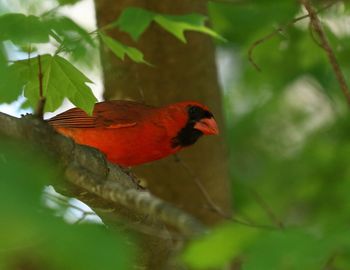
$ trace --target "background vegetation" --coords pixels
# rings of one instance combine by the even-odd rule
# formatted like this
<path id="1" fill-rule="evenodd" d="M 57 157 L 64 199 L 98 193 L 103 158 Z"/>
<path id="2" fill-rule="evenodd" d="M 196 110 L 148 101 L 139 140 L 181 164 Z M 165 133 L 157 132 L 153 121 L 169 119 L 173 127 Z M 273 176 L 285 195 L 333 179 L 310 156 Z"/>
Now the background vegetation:
<path id="1" fill-rule="evenodd" d="M 196 15 L 174 17 L 138 9 L 130 9 L 112 25 L 90 33 L 59 13 L 60 6 L 74 4 L 79 1 L 60 0 L 52 3 L 53 9 L 45 7 L 41 1 L 33 1 L 17 10 L 2 1 L 0 23 L 0 103 L 14 102 L 24 89 L 24 107 L 35 109 L 39 99 L 37 74 L 39 62 L 36 56 L 43 49 L 36 44 L 50 43 L 57 50 L 55 55 L 41 55 L 42 69 L 53 71 L 51 76 L 44 77 L 44 95 L 48 97 L 46 110 L 55 111 L 66 97 L 90 113 L 94 99 L 86 83 L 90 80 L 74 66 L 91 66 L 91 57 L 97 53 L 97 35 L 120 58 L 127 57 L 143 65 L 148 64 L 147 55 L 108 36 L 105 31 L 110 27 L 119 27 L 130 34 L 136 40 L 153 20 L 181 40 L 185 40 L 184 30 L 195 30 L 215 37 L 218 64 L 223 88 L 223 97 L 227 128 L 226 139 L 230 152 L 230 178 L 232 186 L 234 219 L 215 226 L 209 234 L 189 242 L 175 258 L 186 266 L 199 269 L 229 266 L 235 269 L 350 269 L 350 196 L 350 172 L 348 164 L 350 156 L 348 105 L 317 34 L 309 25 L 309 18 L 294 20 L 307 14 L 299 2 L 290 0 L 280 1 L 262 0 L 240 1 L 222 0 L 207 2 L 212 28 L 205 27 L 203 17 Z M 83 220 L 66 218 L 77 206 L 66 198 L 51 200 L 43 195 L 44 188 L 56 174 L 53 164 L 49 164 L 29 147 L 3 138 L 0 143 L 0 207 L 2 215 L 0 223 L 0 269 L 126 269 L 134 267 L 135 249 L 133 236 L 112 232 L 88 219 Z M 314 1 L 314 5 L 346 80 L 350 70 L 349 5 L 346 1 Z M 14 56 L 27 60 L 12 62 Z M 24 14 L 8 14 L 21 11 Z M 69 224 L 79 221 L 80 225 Z"/>

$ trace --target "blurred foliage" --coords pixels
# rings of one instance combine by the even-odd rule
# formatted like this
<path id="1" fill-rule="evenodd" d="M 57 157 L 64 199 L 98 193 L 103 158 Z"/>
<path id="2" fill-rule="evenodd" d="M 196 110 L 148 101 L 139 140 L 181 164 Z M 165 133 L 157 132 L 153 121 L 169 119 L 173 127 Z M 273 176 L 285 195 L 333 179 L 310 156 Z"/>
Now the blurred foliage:
<path id="1" fill-rule="evenodd" d="M 228 75 L 225 82 L 225 103 L 228 108 L 227 119 L 227 137 L 231 154 L 230 167 L 234 200 L 233 205 L 236 217 L 250 224 L 245 226 L 232 222 L 217 228 L 211 234 L 191 243 L 185 251 L 183 258 L 189 265 L 199 269 L 230 264 L 239 261 L 241 269 L 253 270 L 290 269 L 350 269 L 350 197 L 347 193 L 350 189 L 350 152 L 348 108 L 330 64 L 324 52 L 310 35 L 307 18 L 291 25 L 255 47 L 252 57 L 261 69 L 259 73 L 249 61 L 248 53 L 255 41 L 263 39 L 279 27 L 283 27 L 304 14 L 297 1 L 265 1 L 244 1 L 235 4 L 211 2 L 209 7 L 214 29 L 230 42 L 219 45 L 218 51 L 223 52 L 219 60 L 231 59 L 231 65 L 238 74 Z M 346 79 L 350 70 L 349 54 L 350 50 L 350 29 L 348 24 L 350 13 L 348 2 L 334 1 L 331 7 L 322 9 L 331 2 L 314 0 L 315 7 L 320 11 L 319 15 L 324 23 L 326 32 Z M 201 259 L 200 254 L 205 254 L 205 259 Z"/>
<path id="2" fill-rule="evenodd" d="M 11 40 L 14 44 L 18 44 L 20 45 L 24 44 L 37 43 L 45 43 L 49 41 L 50 28 L 36 16 L 30 15 L 29 17 L 23 14 L 10 13 L 0 16 L 0 41 Z M 16 29 L 16 31 L 13 30 Z"/>
<path id="3" fill-rule="evenodd" d="M 87 56 L 88 47 L 95 47 L 95 42 L 89 33 L 67 17 L 49 13 L 42 16 L 26 15 L 18 13 L 6 13 L 0 17 L 0 42 L 11 41 L 20 50 L 25 51 L 29 54 L 26 60 L 16 61 L 9 66 L 5 48 L 1 42 L 0 73 L 5 79 L 0 83 L 0 103 L 6 102 L 9 103 L 14 101 L 21 95 L 24 89 L 24 95 L 27 99 L 25 105 L 35 109 L 39 99 L 39 66 L 36 57 L 31 58 L 32 48 L 36 44 L 51 43 L 51 37 L 57 41 L 57 48 L 54 56 L 48 55 L 42 55 L 43 93 L 46 98 L 45 111 L 55 111 L 62 103 L 64 98 L 68 98 L 75 105 L 90 113 L 96 100 L 86 82 L 91 82 L 88 78 L 69 62 L 56 54 L 69 53 L 77 62 L 79 58 Z M 39 51 L 34 54 L 41 53 Z"/>
<path id="4" fill-rule="evenodd" d="M 1 193 L 0 200 L 0 210 L 2 214 L 0 225 L 0 268 L 5 270 L 10 269 L 95 269 L 128 269 L 131 264 L 132 245 L 127 243 L 127 237 L 115 233 L 111 234 L 100 225 L 85 224 L 81 225 L 69 225 L 59 218 L 54 217 L 51 212 L 44 208 L 41 200 L 41 196 L 44 186 L 55 177 L 54 164 L 50 164 L 45 158 L 25 144 L 1 138 L 0 145 L 0 168 L 1 174 L 0 189 Z"/>
<path id="5" fill-rule="evenodd" d="M 5 79 L 0 80 L 0 102 L 4 102 L 9 103 L 17 99 L 18 95 L 21 90 L 22 83 L 21 85 L 21 80 L 18 80 L 18 75 L 13 73 L 11 69 L 8 65 L 8 61 L 7 56 L 5 53 L 4 45 L 0 44 L 0 77 Z"/>
<path id="6" fill-rule="evenodd" d="M 242 269 L 252 270 L 261 269 L 323 269 L 331 259 L 337 259 L 331 263 L 347 265 L 350 261 L 349 257 L 350 243 L 350 235 L 347 226 L 334 228 L 323 232 L 319 231 L 314 228 L 288 228 L 288 230 L 282 231 L 272 230 L 268 231 L 239 225 L 225 224 L 216 228 L 212 233 L 195 241 L 186 249 L 182 259 L 189 265 L 195 269 L 222 268 L 234 257 L 242 263 Z"/>
<path id="7" fill-rule="evenodd" d="M 215 228 L 211 233 L 199 239 L 193 241 L 184 251 L 182 259 L 187 264 L 196 269 L 202 269 L 222 267 L 234 257 L 239 256 L 243 248 L 244 248 L 254 239 L 257 232 L 251 229 L 243 227 L 235 227 L 230 224 L 225 224 Z"/>

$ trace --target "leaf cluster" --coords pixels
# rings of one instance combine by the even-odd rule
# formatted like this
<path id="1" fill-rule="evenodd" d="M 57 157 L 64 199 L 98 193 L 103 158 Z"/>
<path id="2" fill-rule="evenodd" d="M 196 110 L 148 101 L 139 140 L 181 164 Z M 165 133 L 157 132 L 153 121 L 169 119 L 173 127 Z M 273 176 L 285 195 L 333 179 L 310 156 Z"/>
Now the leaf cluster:
<path id="1" fill-rule="evenodd" d="M 144 58 L 143 53 L 134 47 L 126 45 L 112 38 L 106 33 L 107 29 L 117 27 L 130 34 L 136 41 L 153 20 L 180 40 L 185 42 L 184 31 L 198 31 L 220 39 L 220 36 L 204 24 L 206 18 L 199 14 L 193 14 L 177 16 L 161 14 L 138 8 L 131 7 L 125 10 L 115 22 L 89 33 L 68 17 L 62 16 L 55 12 L 47 12 L 40 16 L 26 15 L 19 13 L 6 13 L 0 16 L 0 69 L 0 76 L 7 78 L 0 83 L 0 103 L 10 103 L 23 93 L 26 99 L 24 107 L 35 108 L 40 99 L 39 90 L 39 65 L 36 57 L 31 57 L 32 53 L 41 54 L 35 51 L 35 45 L 46 43 L 56 46 L 55 55 L 42 55 L 43 94 L 46 100 L 45 107 L 45 112 L 55 111 L 62 103 L 65 98 L 69 100 L 76 106 L 91 114 L 96 100 L 90 88 L 86 83 L 93 83 L 70 62 L 59 56 L 64 54 L 75 62 L 82 58 L 86 60 L 90 60 L 89 49 L 97 47 L 97 43 L 93 36 L 97 33 L 101 40 L 116 56 L 122 60 L 127 56 L 133 61 L 150 65 Z M 21 50 L 28 53 L 27 59 L 16 61 L 9 65 L 4 45 L 5 41 L 10 41 Z M 58 1 L 62 5 L 70 5 L 78 1 Z"/>

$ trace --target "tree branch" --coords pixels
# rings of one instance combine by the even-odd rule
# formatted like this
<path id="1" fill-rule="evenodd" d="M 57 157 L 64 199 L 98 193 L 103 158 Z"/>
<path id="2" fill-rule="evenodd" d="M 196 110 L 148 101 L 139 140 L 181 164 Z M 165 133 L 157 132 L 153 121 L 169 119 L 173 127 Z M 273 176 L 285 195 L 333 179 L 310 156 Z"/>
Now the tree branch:
<path id="1" fill-rule="evenodd" d="M 261 44 L 270 39 L 279 33 L 286 30 L 289 27 L 297 22 L 306 18 L 310 16 L 308 15 L 304 15 L 299 17 L 298 17 L 287 23 L 286 25 L 279 27 L 272 32 L 268 34 L 260 39 L 256 40 L 249 48 L 248 53 L 248 59 L 253 66 L 254 66 L 257 71 L 261 71 L 261 69 L 255 61 L 254 62 L 253 56 L 253 52 L 257 46 Z"/>
<path id="2" fill-rule="evenodd" d="M 99 197 L 100 199 L 120 205 L 145 215 L 151 215 L 168 225 L 173 227 L 185 236 L 191 236 L 205 232 L 205 227 L 197 219 L 177 208 L 145 191 L 138 190 L 135 180 L 118 166 L 110 163 L 106 161 L 104 155 L 95 149 L 86 146 L 75 144 L 72 140 L 57 133 L 48 125 L 41 120 L 29 116 L 19 119 L 0 112 L 0 134 L 17 139 L 24 139 L 34 144 L 35 143 L 52 158 L 56 160 L 65 177 L 71 184 Z"/>
<path id="3" fill-rule="evenodd" d="M 284 25 L 279 27 L 273 31 L 268 34 L 257 40 L 249 47 L 248 52 L 248 59 L 257 71 L 261 71 L 261 69 L 255 61 L 254 61 L 253 57 L 253 53 L 256 48 L 256 47 L 270 39 L 276 35 L 284 31 L 288 28 L 296 23 L 309 17 L 311 15 L 307 14 L 299 17 L 295 18 Z M 338 1 L 333 1 L 316 11 L 314 12 L 318 13 L 329 8 L 337 2 Z"/>
<path id="4" fill-rule="evenodd" d="M 39 99 L 35 114 L 38 118 L 43 119 L 45 103 L 46 103 L 46 99 L 43 94 L 43 76 L 42 69 L 41 58 L 40 53 L 37 57 L 38 61 L 38 72 L 39 90 Z"/>
<path id="5" fill-rule="evenodd" d="M 314 29 L 320 41 L 320 44 L 322 48 L 326 53 L 337 79 L 341 89 L 346 99 L 349 106 L 350 106 L 350 91 L 347 84 L 344 76 L 337 61 L 336 57 L 332 48 L 331 47 L 322 25 L 316 11 L 308 0 L 300 0 L 300 1 L 307 11 L 309 15 L 311 27 Z"/>

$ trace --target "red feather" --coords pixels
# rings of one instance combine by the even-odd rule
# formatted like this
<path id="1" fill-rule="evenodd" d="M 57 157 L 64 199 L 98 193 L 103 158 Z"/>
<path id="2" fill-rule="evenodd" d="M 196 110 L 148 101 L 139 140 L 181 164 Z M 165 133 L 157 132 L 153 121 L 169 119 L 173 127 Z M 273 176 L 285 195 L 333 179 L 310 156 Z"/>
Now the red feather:
<path id="1" fill-rule="evenodd" d="M 123 166 L 131 166 L 148 162 L 159 159 L 179 151 L 182 147 L 172 145 L 172 140 L 186 124 L 189 119 L 187 109 L 189 105 L 195 105 L 207 110 L 205 106 L 195 102 L 183 102 L 174 104 L 164 107 L 158 108 L 131 101 L 104 101 L 96 104 L 92 116 L 90 116 L 80 109 L 74 108 L 60 114 L 48 120 L 49 124 L 51 125 L 59 132 L 74 139 L 77 143 L 91 146 L 96 148 L 106 154 L 108 160 Z"/>

